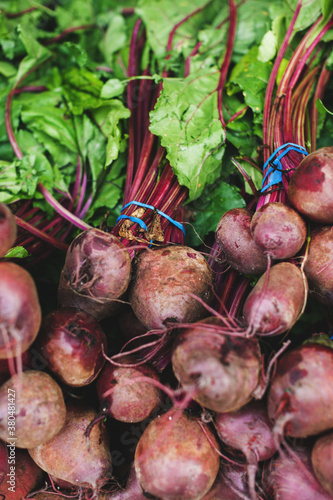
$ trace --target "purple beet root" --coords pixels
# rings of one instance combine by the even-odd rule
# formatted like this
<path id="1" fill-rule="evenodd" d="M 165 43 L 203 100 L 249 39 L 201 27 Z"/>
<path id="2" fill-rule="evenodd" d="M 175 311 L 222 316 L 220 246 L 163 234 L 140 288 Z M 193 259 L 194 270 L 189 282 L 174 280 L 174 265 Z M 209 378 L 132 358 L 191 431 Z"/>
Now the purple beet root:
<path id="1" fill-rule="evenodd" d="M 5 442 L 1 440 L 0 441 L 0 485 L 2 484 L 5 478 L 7 473 L 8 461 L 8 457 L 7 446 Z M 13 448 L 13 452 L 15 453 L 15 445 Z"/>
<path id="2" fill-rule="evenodd" d="M 70 386 L 78 387 L 88 385 L 96 379 L 104 364 L 105 360 L 102 350 L 107 351 L 105 334 L 99 323 L 88 313 L 71 308 L 62 308 L 50 313 L 44 318 L 40 332 L 37 339 L 37 346 L 41 354 L 45 359 L 49 368 L 61 381 Z"/>
<path id="3" fill-rule="evenodd" d="M 44 486 L 44 473 L 31 458 L 27 450 L 17 448 L 19 449 L 15 449 L 15 464 L 14 469 L 11 469 L 12 464 L 8 463 L 7 474 L 7 478 L 0 486 L 0 497 L 9 500 L 19 500 L 27 498 L 27 495 Z M 13 470 L 16 472 L 11 474 Z"/>
<path id="4" fill-rule="evenodd" d="M 248 481 L 251 499 L 257 500 L 257 495 L 255 489 L 255 480 L 258 467 L 258 462 L 270 459 L 277 451 L 277 447 L 273 431 L 273 425 L 269 419 L 267 412 L 266 406 L 261 399 L 260 401 L 252 401 L 235 412 L 219 413 L 215 415 L 215 426 L 219 437 L 224 444 L 231 448 L 241 451 L 246 456 Z"/>
<path id="5" fill-rule="evenodd" d="M 208 324 L 219 326 L 219 321 L 214 317 L 209 317 L 196 325 L 183 331 L 177 336 L 172 355 L 172 365 L 174 373 L 184 389 L 193 394 L 193 399 L 206 408 L 218 412 L 225 412 L 236 411 L 251 400 L 259 383 L 261 366 L 261 357 L 258 339 L 218 334 L 210 329 Z"/>
<path id="6" fill-rule="evenodd" d="M 0 438 L 9 443 L 10 439 L 8 432 L 10 416 L 15 428 L 15 447 L 24 448 L 34 447 L 44 443 L 53 437 L 62 427 L 65 421 L 66 415 L 66 409 L 62 391 L 61 389 L 51 376 L 44 372 L 36 370 L 28 370 L 12 376 L 11 378 L 0 387 Z M 12 416 L 14 411 L 15 417 Z"/>
<path id="7" fill-rule="evenodd" d="M 319 301 L 329 305 L 333 304 L 333 226 L 321 226 L 313 229 L 310 234 L 310 238 L 309 251 L 305 262 L 304 271 L 308 280 L 311 294 Z"/>
<path id="8" fill-rule="evenodd" d="M 268 398 L 268 414 L 274 425 L 274 433 L 278 438 L 283 435 L 300 438 L 318 434 L 332 428 L 333 402 L 333 382 L 332 378 L 333 354 L 333 349 L 320 344 L 309 343 L 283 353 L 278 360 L 275 374 L 270 383 Z"/>
<path id="9" fill-rule="evenodd" d="M 247 469 L 245 465 L 228 464 L 222 464 L 216 480 L 211 489 L 201 500 L 248 500 L 250 496 L 248 485 Z"/>
<path id="10" fill-rule="evenodd" d="M 103 423 L 99 422 L 91 431 L 88 443 L 85 433 L 88 425 L 97 416 L 97 412 L 89 406 L 77 403 L 75 404 L 68 404 L 65 424 L 57 434 L 50 440 L 42 445 L 28 449 L 30 455 L 40 468 L 49 474 L 78 487 L 91 488 L 95 496 L 108 481 L 111 477 L 112 469 L 109 434 Z"/>
<path id="11" fill-rule="evenodd" d="M 219 448 L 212 432 L 207 428 L 205 434 L 197 420 L 178 409 L 174 408 L 161 416 L 154 419 L 148 426 L 139 440 L 135 454 L 135 470 L 140 485 L 144 492 L 155 497 L 167 500 L 199 500 L 211 489 L 218 472 L 220 463 L 219 456 L 214 447 Z"/>
<path id="12" fill-rule="evenodd" d="M 314 475 L 311 465 L 308 450 L 291 450 L 286 453 L 283 451 L 277 459 L 272 460 L 269 464 L 268 470 L 265 475 L 264 483 L 269 496 L 267 497 L 279 500 L 293 500 L 297 499 L 308 500 L 331 500 L 332 498 L 322 487 Z"/>
<path id="13" fill-rule="evenodd" d="M 158 381 L 159 377 L 156 371 L 152 367 L 147 364 L 143 364 L 136 366 L 118 366 L 108 363 L 106 363 L 96 382 L 97 392 L 104 413 L 117 420 L 125 422 L 139 422 L 149 417 L 160 402 L 160 390 L 153 384 L 154 380 Z M 135 363 L 135 358 L 127 356 L 119 361 L 127 365 Z M 141 377 L 147 377 L 148 381 L 134 381 Z M 111 390 L 110 395 L 104 395 Z M 148 383 L 151 378 L 152 383 Z"/>
<path id="14" fill-rule="evenodd" d="M 81 233 L 73 240 L 67 252 L 65 263 L 60 278 L 58 292 L 59 307 L 72 307 L 83 310 L 99 320 L 118 312 L 122 297 L 129 285 L 131 272 L 131 258 L 125 246 L 113 235 L 94 228 Z"/>
<path id="15" fill-rule="evenodd" d="M 263 275 L 259 279 L 249 294 L 245 302 L 243 309 L 244 318 L 250 332 L 260 336 L 277 335 L 286 332 L 295 324 L 302 312 L 307 299 L 308 289 L 307 279 L 302 272 L 296 265 L 289 262 L 280 262 L 273 266 Z"/>
<path id="16" fill-rule="evenodd" d="M 330 432 L 318 438 L 312 450 L 311 459 L 312 465 L 315 475 L 322 486 L 333 498 L 333 477 L 332 473 L 333 467 L 333 433 L 331 430 Z"/>
<path id="17" fill-rule="evenodd" d="M 252 401 L 235 412 L 219 413 L 215 414 L 215 426 L 219 437 L 226 445 L 242 452 L 245 456 L 248 463 L 254 463 L 267 460 L 273 456 L 277 450 L 273 432 L 273 425 L 268 416 L 266 406 L 261 399 L 260 401 Z"/>
<path id="18" fill-rule="evenodd" d="M 298 253 L 305 242 L 307 234 L 306 223 L 298 213 L 292 208 L 280 202 L 270 202 L 260 207 L 254 214 L 251 223 L 251 233 L 254 241 L 262 250 L 267 255 L 274 259 L 287 259 L 292 257 Z"/>
<path id="19" fill-rule="evenodd" d="M 180 323 L 197 321 L 207 315 L 206 309 L 192 294 L 197 296 L 205 302 L 210 303 L 213 298 L 213 272 L 201 253 L 186 246 L 170 245 L 153 250 L 145 250 L 139 253 L 134 268 L 134 280 L 129 289 L 129 299 L 134 312 L 141 323 L 148 329 L 166 329 L 168 323 Z"/>
<path id="20" fill-rule="evenodd" d="M 255 275 L 264 273 L 267 267 L 267 258 L 262 249 L 256 243 L 253 239 L 250 231 L 252 216 L 251 212 L 245 208 L 235 208 L 226 212 L 221 218 L 216 229 L 215 238 L 218 245 L 228 263 L 235 269 L 244 274 Z"/>
<path id="21" fill-rule="evenodd" d="M 136 474 L 134 464 L 132 465 L 126 484 L 126 486 L 124 490 L 117 491 L 107 496 L 107 500 L 145 500 L 148 498 L 144 494 L 139 484 Z"/>
<path id="22" fill-rule="evenodd" d="M 323 147 L 311 153 L 302 160 L 291 176 L 288 188 L 288 196 L 289 200 L 295 209 L 306 218 L 319 223 L 328 224 L 333 224 L 333 147 Z"/>
<path id="23" fill-rule="evenodd" d="M 14 216 L 6 204 L 0 203 L 0 258 L 6 255 L 9 250 L 14 244 L 16 239 L 17 233 L 17 227 Z"/>
<path id="24" fill-rule="evenodd" d="M 29 272 L 22 267 L 14 263 L 6 261 L 0 261 L 0 336 L 0 359 L 9 358 L 22 355 L 30 346 L 37 336 L 41 322 L 41 311 L 38 294 L 34 281 Z"/>

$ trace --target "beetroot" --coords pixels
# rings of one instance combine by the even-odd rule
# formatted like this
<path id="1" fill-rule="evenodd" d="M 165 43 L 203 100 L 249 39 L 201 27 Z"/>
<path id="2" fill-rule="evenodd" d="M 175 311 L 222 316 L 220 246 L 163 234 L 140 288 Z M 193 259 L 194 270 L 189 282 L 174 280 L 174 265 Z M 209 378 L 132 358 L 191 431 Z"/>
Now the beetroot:
<path id="1" fill-rule="evenodd" d="M 63 308 L 49 313 L 44 319 L 42 323 L 42 327 L 37 339 L 37 346 L 40 352 L 45 359 L 48 367 L 61 381 L 70 386 L 80 387 L 90 384 L 98 375 L 103 366 L 105 359 L 103 355 L 102 348 L 107 351 L 105 334 L 99 323 L 89 314 L 85 312 L 69 308 Z"/>
<path id="2" fill-rule="evenodd" d="M 19 448 L 15 449 L 15 443 L 13 446 L 13 458 L 14 462 L 8 463 L 7 474 L 7 478 L 0 486 L 0 497 L 9 500 L 18 500 L 25 499 L 29 493 L 31 493 L 44 485 L 43 481 L 44 473 L 31 458 L 27 450 Z"/>
<path id="3" fill-rule="evenodd" d="M 85 311 L 93 316 L 98 320 L 111 315 L 118 311 L 121 300 L 129 285 L 131 269 L 131 259 L 128 251 L 120 241 L 113 235 L 94 228 L 82 232 L 72 242 L 67 252 L 64 266 L 60 278 L 58 292 L 59 307 L 74 307 Z"/>
<path id="4" fill-rule="evenodd" d="M 209 491 L 218 473 L 220 461 L 219 456 L 211 443 L 217 448 L 216 438 L 207 427 L 205 434 L 197 421 L 178 409 L 174 408 L 161 416 L 154 419 L 148 426 L 142 435 L 138 443 L 135 454 L 135 468 L 137 477 L 142 489 L 148 494 L 166 500 L 199 500 Z M 208 441 L 206 434 L 210 437 Z"/>
<path id="5" fill-rule="evenodd" d="M 216 317 L 207 318 L 196 325 L 181 332 L 177 338 L 172 352 L 172 366 L 175 375 L 185 390 L 194 393 L 193 398 L 206 408 L 217 412 L 223 412 L 236 411 L 248 402 L 252 398 L 254 391 L 258 387 L 261 367 L 261 357 L 259 344 L 256 338 L 245 338 L 238 336 L 223 335 L 215 332 L 207 327 L 214 325 L 219 326 L 219 321 Z"/>
<path id="6" fill-rule="evenodd" d="M 62 427 L 65 421 L 66 413 L 66 409 L 62 392 L 59 386 L 47 373 L 35 370 L 28 370 L 12 376 L 11 378 L 0 387 L 0 438 L 11 443 L 11 437 L 15 437 L 15 445 L 20 448 L 25 448 L 34 447 L 46 442 L 54 436 Z M 8 434 L 9 425 L 14 426 L 13 435 Z M 11 418 L 14 412 L 15 416 Z"/>
<path id="7" fill-rule="evenodd" d="M 252 401 L 235 412 L 221 413 L 217 413 L 214 419 L 217 432 L 220 439 L 228 446 L 242 452 L 245 456 L 248 463 L 255 463 L 269 459 L 274 455 L 277 449 L 273 433 L 273 425 L 268 417 L 266 406 L 261 399 L 260 401 Z"/>
<path id="8" fill-rule="evenodd" d="M 41 310 L 39 300 L 35 283 L 29 272 L 20 266 L 14 263 L 6 261 L 0 261 L 0 359 L 19 356 L 28 349 L 37 336 L 41 322 Z"/>
<path id="9" fill-rule="evenodd" d="M 194 298 L 191 294 L 198 296 L 207 303 L 211 303 L 213 296 L 213 272 L 201 253 L 186 246 L 170 245 L 153 250 L 145 250 L 140 252 L 135 263 L 135 269 L 134 280 L 129 290 L 129 299 L 134 312 L 141 323 L 148 329 L 166 329 L 167 323 L 188 322 L 193 322 L 207 315 L 205 307 Z"/>
<path id="10" fill-rule="evenodd" d="M 8 458 L 7 445 L 4 441 L 0 440 L 0 485 L 1 485 L 5 478 L 7 473 L 8 462 Z"/>
<path id="11" fill-rule="evenodd" d="M 46 472 L 60 479 L 81 487 L 91 488 L 96 495 L 100 488 L 110 479 L 112 470 L 111 457 L 109 445 L 109 435 L 104 425 L 100 422 L 92 429 L 88 444 L 85 434 L 85 430 L 89 424 L 97 415 L 95 410 L 82 404 L 72 404 L 67 407 L 66 422 L 60 431 L 48 442 L 34 448 L 29 448 L 29 453 L 38 466 Z"/>
<path id="12" fill-rule="evenodd" d="M 245 455 L 247 463 L 248 481 L 251 498 L 256 500 L 257 496 L 255 490 L 255 478 L 258 467 L 258 462 L 270 459 L 276 452 L 277 448 L 273 432 L 273 425 L 268 417 L 266 406 L 261 399 L 260 401 L 252 401 L 235 412 L 219 413 L 215 415 L 215 426 L 219 437 L 223 443 L 232 448 L 240 451 Z"/>
<path id="13" fill-rule="evenodd" d="M 309 458 L 309 453 L 307 449 L 297 450 L 291 449 L 288 453 L 281 453 L 280 457 L 270 462 L 268 469 L 265 473 L 265 480 L 264 482 L 270 498 L 277 500 L 293 500 L 297 499 L 308 500 L 332 500 L 332 498 L 321 486 L 314 475 Z"/>
<path id="14" fill-rule="evenodd" d="M 245 302 L 243 309 L 244 318 L 250 332 L 259 335 L 277 335 L 287 331 L 295 324 L 304 309 L 307 298 L 308 291 L 308 287 L 306 278 L 302 272 L 296 265 L 289 262 L 281 262 L 276 264 L 262 275 L 249 294 Z"/>
<path id="15" fill-rule="evenodd" d="M 333 360 L 333 349 L 320 344 L 308 343 L 281 354 L 278 360 L 275 374 L 271 381 L 268 396 L 268 415 L 274 423 L 274 431 L 277 436 L 285 435 L 295 437 L 305 437 L 318 434 L 333 427 L 333 383 L 331 383 Z"/>
<path id="16" fill-rule="evenodd" d="M 311 229 L 310 238 L 309 251 L 305 262 L 304 271 L 308 279 L 310 290 L 314 297 L 319 301 L 326 304 L 333 304 L 333 227 L 329 226 L 322 226 Z"/>
<path id="17" fill-rule="evenodd" d="M 280 202 L 270 202 L 261 206 L 254 214 L 251 223 L 251 233 L 254 241 L 262 250 L 267 255 L 274 259 L 287 259 L 297 254 L 302 247 L 306 239 L 307 233 L 306 224 L 300 215 L 292 208 Z"/>
<path id="18" fill-rule="evenodd" d="M 333 431 L 329 432 L 329 433 L 318 438 L 312 450 L 311 459 L 313 469 L 316 476 L 319 482 L 326 491 L 333 497 L 333 478 L 332 474 L 333 464 Z"/>
<path id="19" fill-rule="evenodd" d="M 253 239 L 250 231 L 252 216 L 251 212 L 245 208 L 235 208 L 226 212 L 221 218 L 217 226 L 215 237 L 217 243 L 220 250 L 229 264 L 238 271 L 244 274 L 260 274 L 264 273 L 267 267 L 267 258 L 262 250 Z"/>
<path id="20" fill-rule="evenodd" d="M 249 500 L 250 496 L 248 486 L 247 470 L 245 465 L 241 464 L 229 464 L 223 463 L 217 477 L 211 489 L 201 500 Z"/>
<path id="21" fill-rule="evenodd" d="M 14 244 L 16 239 L 17 233 L 17 227 L 14 216 L 8 207 L 4 204 L 0 202 L 0 258 L 6 255 L 9 250 Z"/>
<path id="22" fill-rule="evenodd" d="M 130 472 L 127 480 L 125 489 L 121 490 L 109 495 L 108 498 L 114 500 L 145 500 L 148 498 L 144 494 L 140 486 L 136 476 L 134 464 L 133 464 L 130 470 Z"/>
<path id="23" fill-rule="evenodd" d="M 310 220 L 325 224 L 333 224 L 333 147 L 323 147 L 311 153 L 300 162 L 290 179 L 288 190 L 288 196 L 289 200 L 296 210 Z"/>
<path id="24" fill-rule="evenodd" d="M 97 380 L 96 386 L 99 399 L 103 408 L 103 413 L 123 422 L 139 422 L 149 417 L 160 401 L 160 390 L 154 385 L 144 381 L 134 382 L 137 377 L 148 377 L 155 380 L 160 380 L 157 372 L 150 366 L 146 364 L 142 364 L 138 366 L 118 366 L 108 363 L 104 367 Z M 129 356 L 121 358 L 121 363 L 128 364 L 134 363 L 135 359 Z M 106 396 L 103 395 L 111 390 L 112 392 Z"/>

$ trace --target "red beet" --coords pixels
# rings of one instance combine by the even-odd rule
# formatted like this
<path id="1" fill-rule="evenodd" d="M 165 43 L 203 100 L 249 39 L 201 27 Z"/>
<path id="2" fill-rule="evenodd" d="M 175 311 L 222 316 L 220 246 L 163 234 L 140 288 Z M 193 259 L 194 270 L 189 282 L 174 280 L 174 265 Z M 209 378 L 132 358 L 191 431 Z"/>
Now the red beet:
<path id="1" fill-rule="evenodd" d="M 8 458 L 7 445 L 4 441 L 0 440 L 0 485 L 2 484 L 5 479 L 7 472 L 8 462 Z"/>
<path id="2" fill-rule="evenodd" d="M 125 422 L 139 422 L 149 417 L 160 401 L 160 391 L 155 385 L 142 381 L 134 382 L 137 377 L 147 377 L 158 381 L 159 377 L 156 371 L 150 366 L 146 364 L 142 364 L 138 366 L 117 366 L 107 363 L 104 367 L 96 382 L 97 391 L 99 399 L 103 408 L 103 412 L 115 419 Z M 127 356 L 121 359 L 121 363 L 129 364 L 135 363 L 135 359 L 129 356 Z M 111 389 L 112 391 L 106 398 L 104 394 Z"/>
<path id="3" fill-rule="evenodd" d="M 297 254 L 302 247 L 306 239 L 307 233 L 306 224 L 300 215 L 292 208 L 280 202 L 271 202 L 261 206 L 254 214 L 251 223 L 251 233 L 254 241 L 262 250 L 267 255 L 274 259 L 287 259 Z"/>
<path id="4" fill-rule="evenodd" d="M 29 450 L 30 455 L 40 468 L 49 474 L 74 485 L 92 489 L 96 495 L 100 488 L 110 479 L 112 470 L 109 435 L 104 425 L 100 422 L 92 429 L 88 444 L 85 434 L 85 430 L 89 424 L 97 415 L 95 410 L 83 404 L 72 404 L 67 407 L 66 422 L 60 431 L 48 442 Z"/>
<path id="5" fill-rule="evenodd" d="M 206 430 L 211 440 L 208 440 L 198 421 L 177 409 L 171 409 L 166 413 L 154 419 L 148 426 L 139 440 L 135 454 L 135 468 L 137 477 L 142 489 L 148 494 L 166 500 L 199 500 L 209 491 L 218 473 L 220 461 L 219 456 L 210 442 L 214 443 L 214 446 L 218 447 L 215 437 L 208 428 Z"/>
<path id="6" fill-rule="evenodd" d="M 258 386 L 261 367 L 261 357 L 259 344 L 256 338 L 246 338 L 219 334 L 214 332 L 204 325 L 208 323 L 218 326 L 220 321 L 213 317 L 204 320 L 192 328 L 183 331 L 178 335 L 172 354 L 172 365 L 174 373 L 181 384 L 189 393 L 194 392 L 193 398 L 203 406 L 211 410 L 218 412 L 236 411 L 248 402 L 253 396 L 254 391 Z"/>
<path id="7" fill-rule="evenodd" d="M 14 263 L 5 261 L 0 261 L 0 359 L 19 356 L 28 349 L 37 336 L 41 322 L 41 310 L 39 300 L 35 283 L 29 272 L 20 266 Z"/>
<path id="8" fill-rule="evenodd" d="M 311 459 L 312 465 L 315 475 L 322 486 L 333 498 L 333 477 L 332 473 L 333 467 L 333 433 L 332 431 L 318 438 L 312 450 Z"/>
<path id="9" fill-rule="evenodd" d="M 129 285 L 131 270 L 131 259 L 128 251 L 120 241 L 113 235 L 94 228 L 81 233 L 73 240 L 67 252 L 64 266 L 60 278 L 58 292 L 59 307 L 74 307 L 85 311 L 99 320 L 113 314 L 118 311 L 120 302 Z"/>
<path id="10" fill-rule="evenodd" d="M 273 433 L 273 425 L 268 417 L 266 405 L 261 401 L 252 401 L 235 412 L 219 413 L 215 414 L 215 424 L 218 435 L 223 442 L 228 446 L 242 452 L 245 456 L 248 463 L 253 463 L 266 460 L 272 457 L 277 450 Z"/>
<path id="11" fill-rule="evenodd" d="M 304 271 L 307 277 L 312 295 L 319 301 L 326 304 L 333 304 L 333 227 L 329 226 L 322 226 L 311 230 L 310 237 L 309 251 L 305 262 Z"/>
<path id="12" fill-rule="evenodd" d="M 278 359 L 276 371 L 271 381 L 268 396 L 268 415 L 274 423 L 274 431 L 277 436 L 285 435 L 295 437 L 305 437 L 318 434 L 332 428 L 333 402 L 333 384 L 332 379 L 333 349 L 320 344 L 309 343 L 286 352 Z"/>
<path id="13" fill-rule="evenodd" d="M 321 487 L 314 474 L 310 462 L 308 450 L 291 450 L 291 453 L 281 453 L 280 457 L 272 461 L 269 465 L 268 471 L 265 475 L 265 479 L 264 483 L 269 493 L 269 498 L 276 500 L 293 500 L 297 499 L 308 500 L 332 500 L 332 497 Z"/>
<path id="14" fill-rule="evenodd" d="M 133 463 L 127 480 L 125 489 L 121 490 L 109 495 L 106 497 L 110 500 L 145 500 L 148 498 L 144 494 L 140 486 L 135 472 L 135 468 Z"/>
<path id="15" fill-rule="evenodd" d="M 211 489 L 201 500 L 249 500 L 250 496 L 248 486 L 247 469 L 245 465 L 227 464 L 222 464 L 216 480 Z"/>
<path id="16" fill-rule="evenodd" d="M 9 455 L 9 460 L 14 460 L 14 462 L 8 463 L 7 474 L 7 478 L 0 486 L 0 496 L 6 500 L 18 500 L 25 499 L 29 493 L 31 493 L 37 489 L 43 487 L 45 483 L 43 481 L 44 473 L 31 458 L 26 449 L 15 449 L 15 444 L 12 449 L 12 456 L 10 450 Z"/>
<path id="17" fill-rule="evenodd" d="M 277 335 L 287 331 L 295 324 L 303 310 L 307 299 L 308 289 L 307 279 L 302 272 L 296 265 L 289 262 L 280 262 L 272 267 L 263 275 L 262 275 L 249 294 L 245 302 L 243 310 L 244 318 L 250 332 L 259 335 Z"/>
<path id="18" fill-rule="evenodd" d="M 154 250 L 145 250 L 139 253 L 135 265 L 134 280 L 129 290 L 129 299 L 134 312 L 141 323 L 148 329 L 165 329 L 168 323 L 187 322 L 193 322 L 207 315 L 205 307 L 194 298 L 191 294 L 198 296 L 206 303 L 210 303 L 213 297 L 213 272 L 201 253 L 186 246 L 171 245 Z"/>
<path id="19" fill-rule="evenodd" d="M 260 274 L 264 273 L 267 267 L 267 258 L 263 251 L 255 242 L 252 237 L 250 228 L 251 226 L 252 215 L 250 211 L 245 208 L 235 208 L 226 212 L 221 218 L 217 226 L 215 237 L 219 247 L 228 263 L 236 270 L 244 274 Z"/>
<path id="20" fill-rule="evenodd" d="M 88 313 L 74 309 L 68 308 L 62 308 L 54 311 L 48 314 L 44 319 L 42 323 L 42 327 L 37 339 L 37 346 L 48 367 L 61 381 L 70 386 L 78 387 L 87 385 L 96 379 L 105 362 L 102 350 L 107 351 L 105 334 L 99 323 Z"/>
<path id="21" fill-rule="evenodd" d="M 219 437 L 223 443 L 232 448 L 240 451 L 245 455 L 247 463 L 248 480 L 251 498 L 256 500 L 257 496 L 255 490 L 255 478 L 258 467 L 258 462 L 270 459 L 276 452 L 277 448 L 273 432 L 273 425 L 268 417 L 266 406 L 261 399 L 260 401 L 252 401 L 235 412 L 219 413 L 215 415 L 215 426 Z"/>
<path id="22" fill-rule="evenodd" d="M 34 447 L 44 443 L 53 437 L 62 427 L 65 421 L 66 413 L 66 409 L 62 392 L 59 386 L 47 373 L 35 370 L 29 370 L 14 375 L 4 384 L 0 388 L 0 438 L 7 442 L 12 442 L 12 438 L 15 437 L 15 446 L 22 448 Z M 12 436 L 8 431 L 9 427 L 14 427 Z"/>
<path id="23" fill-rule="evenodd" d="M 323 147 L 313 152 L 304 158 L 293 173 L 290 179 L 288 190 L 288 196 L 289 200 L 296 210 L 307 218 L 320 223 L 329 224 L 333 224 L 333 147 Z"/>
<path id="24" fill-rule="evenodd" d="M 14 244 L 16 239 L 17 233 L 17 227 L 14 216 L 6 204 L 0 203 L 0 258 L 6 255 L 9 250 Z"/>

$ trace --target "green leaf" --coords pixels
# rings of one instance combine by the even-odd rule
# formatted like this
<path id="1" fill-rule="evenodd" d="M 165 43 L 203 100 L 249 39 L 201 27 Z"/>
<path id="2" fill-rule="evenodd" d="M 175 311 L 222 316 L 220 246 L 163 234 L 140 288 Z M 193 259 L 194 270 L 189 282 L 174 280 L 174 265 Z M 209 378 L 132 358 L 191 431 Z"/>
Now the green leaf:
<path id="1" fill-rule="evenodd" d="M 262 115 L 264 104 L 266 90 L 272 67 L 272 62 L 263 62 L 258 59 L 258 47 L 253 47 L 238 63 L 233 69 L 230 76 L 230 82 L 242 89 L 245 102 L 254 111 L 254 121 L 262 121 Z"/>
<path id="2" fill-rule="evenodd" d="M 157 57 L 161 58 L 165 57 L 169 36 L 175 25 L 183 20 L 198 8 L 203 8 L 211 2 L 204 0 L 183 0 L 180 2 L 171 2 L 168 0 L 140 0 L 136 12 L 142 18 L 146 28 L 149 45 Z M 194 46 L 193 37 L 202 26 L 203 17 L 199 14 L 192 16 L 190 22 L 182 23 L 178 30 L 174 34 L 173 46 L 176 47 L 178 51 L 182 49 L 182 45 L 187 44 L 192 40 L 191 45 Z"/>
<path id="3" fill-rule="evenodd" d="M 59 146 L 63 146 L 74 152 L 78 152 L 74 129 L 71 121 L 65 113 L 63 109 L 54 107 L 44 106 L 42 104 L 39 106 L 35 106 L 23 107 L 21 115 L 21 119 L 29 129 L 33 131 L 37 138 L 41 137 L 40 133 L 45 137 L 49 136 L 52 141 L 56 141 Z M 48 147 L 46 143 L 44 147 Z"/>
<path id="4" fill-rule="evenodd" d="M 120 125 L 121 120 L 129 118 L 130 112 L 119 99 L 113 99 L 109 101 L 104 101 L 102 106 L 93 111 L 93 116 L 96 122 L 100 127 L 104 135 L 107 139 L 106 153 L 105 166 L 107 166 L 118 157 L 119 150 L 123 135 Z"/>
<path id="5" fill-rule="evenodd" d="M 63 76 L 64 83 L 63 90 L 68 106 L 71 112 L 77 115 L 82 114 L 85 110 L 95 108 L 102 104 L 100 97 L 101 89 L 102 91 L 103 84 L 97 75 L 91 71 L 85 68 L 72 67 L 65 72 Z"/>
<path id="6" fill-rule="evenodd" d="M 14 76 L 16 72 L 16 68 L 10 63 L 5 61 L 0 61 L 0 74 L 4 75 L 5 77 L 9 77 Z"/>
<path id="7" fill-rule="evenodd" d="M 272 60 L 276 53 L 277 47 L 277 41 L 275 35 L 273 31 L 269 30 L 270 31 L 266 32 L 258 49 L 258 60 L 264 63 L 268 62 L 268 61 Z"/>
<path id="8" fill-rule="evenodd" d="M 109 79 L 103 86 L 102 88 L 100 97 L 104 99 L 111 99 L 120 95 L 124 92 L 125 87 L 124 82 L 118 79 Z"/>
<path id="9" fill-rule="evenodd" d="M 321 8 L 324 19 L 327 20 L 332 16 L 333 10 L 333 0 L 321 0 Z"/>
<path id="10" fill-rule="evenodd" d="M 112 66 L 112 60 L 113 54 L 119 51 L 125 44 L 127 40 L 127 30 L 125 21 L 123 16 L 111 11 L 107 29 L 103 38 L 99 45 L 101 50 L 104 55 L 106 63 Z"/>
<path id="11" fill-rule="evenodd" d="M 25 155 L 21 160 L 16 160 L 12 163 L 6 162 L 0 162 L 0 202 L 7 203 L 15 202 L 19 198 L 26 199 L 30 199 L 34 197 L 42 197 L 37 191 L 38 182 L 42 182 L 51 191 L 54 187 L 54 172 L 51 165 L 45 156 L 40 154 Z"/>
<path id="12" fill-rule="evenodd" d="M 150 131 L 161 138 L 161 142 L 167 151 L 167 157 L 180 183 L 189 189 L 189 199 L 192 200 L 200 196 L 206 184 L 212 183 L 219 175 L 219 170 L 221 163 L 221 153 L 224 148 L 225 132 L 219 119 L 217 104 L 217 94 L 216 90 L 220 73 L 216 71 L 209 71 L 182 79 L 165 78 L 162 91 L 154 109 L 150 115 L 151 120 Z"/>
<path id="13" fill-rule="evenodd" d="M 27 250 L 23 247 L 21 246 L 18 246 L 11 248 L 4 257 L 5 258 L 11 259 L 14 258 L 25 258 L 29 256 L 29 254 Z"/>
<path id="14" fill-rule="evenodd" d="M 34 38 L 33 34 L 26 30 L 20 25 L 18 27 L 19 37 L 23 44 L 27 52 L 27 56 L 22 59 L 19 66 L 17 74 L 15 80 L 17 82 L 29 71 L 36 66 L 42 64 L 46 61 L 51 57 L 51 52 L 47 48 L 42 45 Z"/>

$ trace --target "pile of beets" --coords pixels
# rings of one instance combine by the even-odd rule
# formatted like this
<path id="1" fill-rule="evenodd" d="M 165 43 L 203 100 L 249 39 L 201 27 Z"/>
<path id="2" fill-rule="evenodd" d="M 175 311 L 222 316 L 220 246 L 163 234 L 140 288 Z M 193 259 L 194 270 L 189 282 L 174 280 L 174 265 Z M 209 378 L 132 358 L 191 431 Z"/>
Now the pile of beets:
<path id="1" fill-rule="evenodd" d="M 216 230 L 216 240 L 209 255 L 182 244 L 138 245 L 132 254 L 114 233 L 95 228 L 84 230 L 70 243 L 58 285 L 57 308 L 44 314 L 40 304 L 42 299 L 30 272 L 14 259 L 5 257 L 17 237 L 16 221 L 9 207 L 0 204 L 0 492 L 6 500 L 27 498 L 136 499 L 186 500 L 281 499 L 326 500 L 333 498 L 333 349 L 330 337 L 321 332 L 299 343 L 287 336 L 304 311 L 310 291 L 320 302 L 330 305 L 333 301 L 333 148 L 322 148 L 303 158 L 290 179 L 287 202 L 267 202 L 253 211 L 243 208 L 229 210 L 221 218 Z M 236 277 L 226 299 L 226 291 L 231 276 Z"/>

